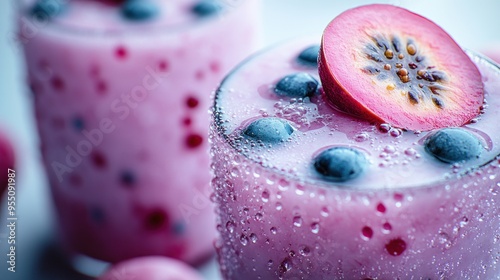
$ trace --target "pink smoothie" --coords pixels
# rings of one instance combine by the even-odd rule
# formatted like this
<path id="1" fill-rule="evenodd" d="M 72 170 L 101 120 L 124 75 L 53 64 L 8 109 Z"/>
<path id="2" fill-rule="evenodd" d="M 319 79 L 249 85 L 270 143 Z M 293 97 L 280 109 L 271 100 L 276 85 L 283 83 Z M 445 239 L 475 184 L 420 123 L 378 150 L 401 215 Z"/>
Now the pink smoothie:
<path id="1" fill-rule="evenodd" d="M 462 128 L 479 140 L 482 151 L 479 157 L 460 163 L 450 164 L 439 161 L 425 150 L 424 143 L 434 132 L 406 131 L 383 124 L 374 124 L 340 112 L 327 105 L 319 85 L 316 93 L 304 98 L 295 98 L 276 94 L 280 80 L 289 74 L 308 73 L 320 83 L 316 66 L 304 64 L 298 57 L 304 49 L 320 42 L 304 40 L 275 47 L 251 57 L 238 67 L 224 80 L 216 95 L 211 133 L 214 178 L 213 183 L 216 193 L 219 239 L 215 242 L 224 279 L 500 279 L 500 150 L 500 134 L 498 130 L 498 117 L 500 113 L 500 69 L 475 54 L 468 54 L 479 69 L 485 86 L 485 104 L 480 115 Z M 329 182 L 314 169 L 313 163 L 318 154 L 331 147 L 348 147 L 366 155 L 366 169 L 359 177 L 343 182 Z M 278 142 L 254 141 L 245 134 L 254 121 L 273 116 L 285 121 L 294 129 L 289 138 Z M 269 131 L 279 134 L 279 128 Z"/>
<path id="2" fill-rule="evenodd" d="M 41 149 L 55 204 L 62 242 L 69 251 L 110 262 L 146 255 L 164 255 L 192 263 L 198 262 L 212 254 L 215 233 L 213 209 L 209 199 L 208 111 L 211 94 L 224 74 L 255 47 L 258 23 L 258 1 L 245 1 L 229 4 L 224 1 L 218 2 L 219 11 L 208 15 L 194 12 L 197 0 L 143 1 L 154 6 L 154 15 L 144 20 L 130 19 L 123 15 L 123 4 L 114 4 L 109 1 L 55 1 L 63 4 L 61 12 L 49 17 L 36 17 L 30 13 L 31 5 L 20 17 L 20 40 L 23 44 L 41 144 Z"/>

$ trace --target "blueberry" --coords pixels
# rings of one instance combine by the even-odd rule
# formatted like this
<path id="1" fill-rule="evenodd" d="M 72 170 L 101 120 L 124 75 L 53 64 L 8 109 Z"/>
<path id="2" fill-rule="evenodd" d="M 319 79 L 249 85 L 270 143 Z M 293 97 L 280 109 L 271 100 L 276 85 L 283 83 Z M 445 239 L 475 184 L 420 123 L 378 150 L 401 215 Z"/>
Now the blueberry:
<path id="1" fill-rule="evenodd" d="M 361 175 L 367 167 L 367 160 L 363 153 L 355 149 L 346 147 L 333 147 L 322 152 L 317 156 L 315 157 L 313 165 L 315 169 L 325 180 L 335 182 L 343 182 L 354 179 Z"/>
<path id="2" fill-rule="evenodd" d="M 83 119 L 79 117 L 75 117 L 74 119 L 73 117 L 72 124 L 75 129 L 75 130 L 80 131 L 84 129 L 85 127 Z"/>
<path id="3" fill-rule="evenodd" d="M 268 117 L 266 118 L 262 118 L 254 121 L 244 129 L 243 133 L 244 135 L 254 140 L 259 140 L 263 142 L 270 143 L 277 143 L 282 142 L 286 140 L 291 136 L 294 131 L 293 127 L 286 121 L 278 118 L 272 117 Z"/>
<path id="4" fill-rule="evenodd" d="M 31 14 L 39 20 L 41 21 L 43 20 L 47 20 L 52 17 L 56 16 L 62 12 L 64 8 L 63 3 L 60 2 L 62 1 L 54 0 L 38 0 L 31 10 Z"/>
<path id="5" fill-rule="evenodd" d="M 136 178 L 133 172 L 126 170 L 128 171 L 123 171 L 121 174 L 120 179 L 123 185 L 128 186 L 132 186 L 134 185 L 136 181 Z"/>
<path id="6" fill-rule="evenodd" d="M 441 161 L 448 163 L 454 163 L 471 159 L 479 156 L 484 148 L 479 139 L 472 134 L 460 128 L 446 128 L 436 132 L 426 139 L 424 145 L 427 152 Z"/>
<path id="7" fill-rule="evenodd" d="M 317 59 L 318 61 L 318 56 L 320 48 L 320 46 L 318 45 L 312 45 L 301 52 L 297 58 L 300 63 L 309 66 L 317 66 L 318 64 Z"/>
<path id="8" fill-rule="evenodd" d="M 317 80 L 309 74 L 305 73 L 297 73 L 288 75 L 281 79 L 276 85 L 274 90 L 276 94 L 280 96 L 284 96 L 296 98 L 303 98 L 314 95 L 316 92 L 319 84 Z"/>
<path id="9" fill-rule="evenodd" d="M 191 10 L 192 10 L 192 12 L 201 17 L 209 16 L 216 13 L 220 11 L 221 7 L 213 0 L 202 0 L 194 5 Z"/>
<path id="10" fill-rule="evenodd" d="M 150 19 L 155 17 L 158 13 L 158 9 L 157 5 L 149 1 L 145 0 L 128 0 L 122 7 L 122 13 L 124 17 L 130 20 L 137 21 L 142 21 Z"/>

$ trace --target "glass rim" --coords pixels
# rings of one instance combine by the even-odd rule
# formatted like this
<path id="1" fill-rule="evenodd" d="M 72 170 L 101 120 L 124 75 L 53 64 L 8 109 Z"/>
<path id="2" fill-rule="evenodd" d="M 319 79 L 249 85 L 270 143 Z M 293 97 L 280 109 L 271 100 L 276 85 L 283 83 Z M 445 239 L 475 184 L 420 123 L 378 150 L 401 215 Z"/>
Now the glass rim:
<path id="1" fill-rule="evenodd" d="M 230 147 L 235 154 L 242 156 L 243 160 L 247 161 L 253 165 L 257 165 L 266 171 L 279 176 L 292 183 L 303 185 L 313 185 L 327 190 L 342 191 L 352 193 L 369 193 L 398 192 L 420 190 L 427 190 L 444 186 L 450 186 L 469 176 L 474 176 L 473 174 L 479 170 L 483 170 L 492 167 L 496 162 L 500 161 L 500 154 L 495 155 L 490 159 L 482 163 L 473 166 L 457 174 L 453 174 L 450 178 L 442 178 L 428 183 L 407 185 L 408 186 L 378 187 L 361 188 L 352 184 L 331 182 L 312 177 L 301 178 L 298 176 L 284 172 L 275 167 L 267 166 L 243 153 L 237 151 L 229 136 L 224 132 L 224 128 L 217 112 L 219 97 L 223 90 L 224 85 L 229 81 L 231 77 L 241 69 L 249 62 L 265 53 L 282 45 L 282 42 L 265 48 L 249 56 L 230 71 L 220 83 L 213 96 L 213 103 L 211 109 L 211 122 L 214 127 L 210 129 L 210 133 L 215 137 L 221 138 L 228 147 Z M 496 72 L 500 75 L 500 64 L 495 62 L 486 56 L 477 52 L 468 49 L 464 49 L 465 53 L 472 59 L 478 59 L 479 62 L 483 61 L 487 67 Z"/>
<path id="2" fill-rule="evenodd" d="M 18 20 L 26 19 L 32 24 L 42 24 L 43 28 L 47 28 L 53 31 L 80 36 L 94 36 L 98 37 L 115 36 L 115 37 L 128 36 L 134 37 L 151 36 L 151 34 L 161 34 L 165 35 L 185 32 L 187 30 L 193 30 L 200 29 L 209 24 L 214 24 L 220 21 L 220 15 L 233 14 L 235 10 L 239 9 L 239 6 L 230 9 L 224 8 L 220 11 L 214 14 L 174 25 L 164 25 L 144 26 L 139 22 L 136 27 L 129 27 L 121 29 L 111 30 L 100 30 L 78 26 L 62 24 L 46 19 L 42 21 L 36 19 L 35 15 L 30 15 L 30 6 L 27 0 L 16 1 L 16 15 Z M 68 2 L 73 0 L 64 0 Z M 241 0 L 246 2 L 249 0 Z"/>

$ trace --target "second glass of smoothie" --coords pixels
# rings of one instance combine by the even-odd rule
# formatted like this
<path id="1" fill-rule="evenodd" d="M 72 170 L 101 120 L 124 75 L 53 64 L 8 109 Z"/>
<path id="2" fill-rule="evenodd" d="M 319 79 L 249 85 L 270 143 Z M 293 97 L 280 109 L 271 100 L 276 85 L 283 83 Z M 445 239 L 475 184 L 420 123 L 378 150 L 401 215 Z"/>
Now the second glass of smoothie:
<path id="1" fill-rule="evenodd" d="M 229 2 L 185 0 L 163 1 L 48 1 L 43 0 L 26 2 L 19 19 L 19 39 L 23 46 L 34 103 L 42 153 L 55 205 L 62 243 L 69 252 L 111 262 L 146 255 L 164 255 L 194 264 L 212 255 L 215 229 L 213 209 L 209 199 L 208 112 L 210 95 L 227 70 L 253 50 L 257 42 L 258 14 L 258 1 Z"/>

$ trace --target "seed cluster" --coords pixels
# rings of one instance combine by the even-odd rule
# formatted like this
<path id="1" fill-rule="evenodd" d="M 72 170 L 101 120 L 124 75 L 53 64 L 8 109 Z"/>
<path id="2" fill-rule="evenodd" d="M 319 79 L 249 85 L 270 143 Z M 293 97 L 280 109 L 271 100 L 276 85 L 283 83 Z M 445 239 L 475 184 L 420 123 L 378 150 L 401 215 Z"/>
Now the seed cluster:
<path id="1" fill-rule="evenodd" d="M 432 102 L 435 107 L 442 109 L 445 105 L 443 99 L 443 95 L 448 88 L 445 85 L 447 79 L 444 71 L 439 70 L 423 55 L 421 50 L 413 39 L 409 39 L 403 40 L 398 37 L 394 36 L 389 37 L 380 35 L 372 37 L 365 50 L 368 65 L 363 68 L 363 72 L 372 75 L 377 75 L 378 80 L 387 80 L 391 77 L 395 77 L 393 81 L 388 81 L 386 89 L 391 91 L 397 89 L 401 89 L 406 95 L 410 104 L 415 105 L 428 101 Z M 406 44 L 401 42 L 406 41 Z"/>

